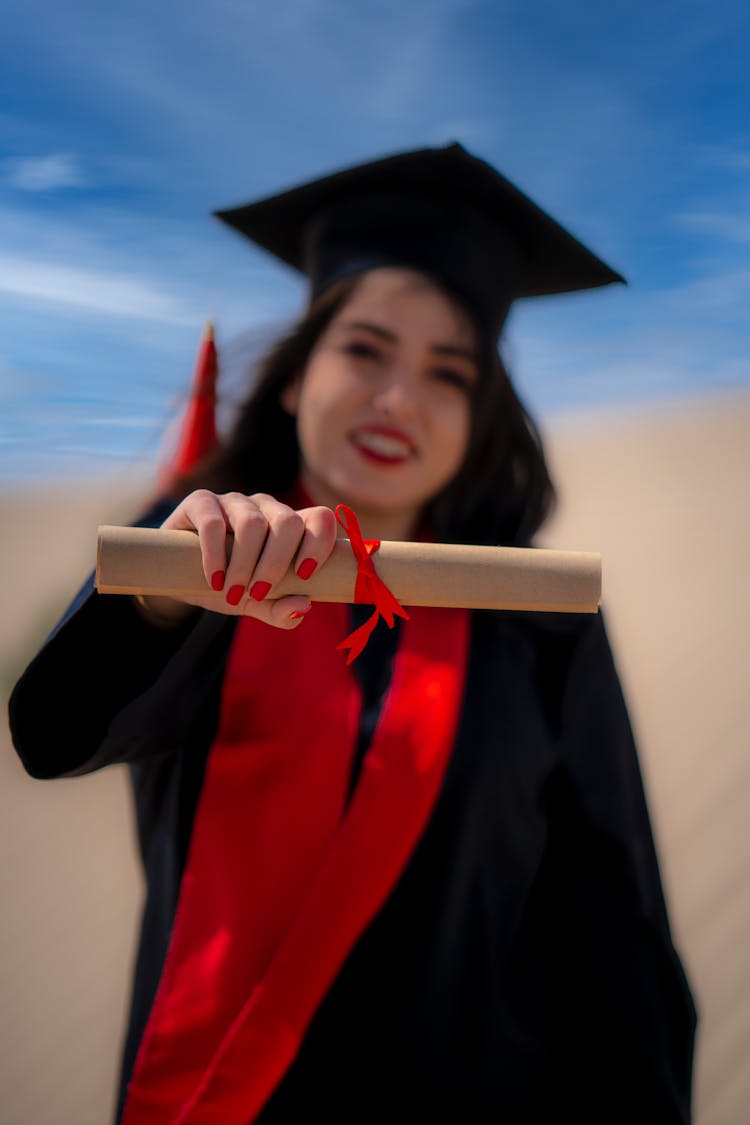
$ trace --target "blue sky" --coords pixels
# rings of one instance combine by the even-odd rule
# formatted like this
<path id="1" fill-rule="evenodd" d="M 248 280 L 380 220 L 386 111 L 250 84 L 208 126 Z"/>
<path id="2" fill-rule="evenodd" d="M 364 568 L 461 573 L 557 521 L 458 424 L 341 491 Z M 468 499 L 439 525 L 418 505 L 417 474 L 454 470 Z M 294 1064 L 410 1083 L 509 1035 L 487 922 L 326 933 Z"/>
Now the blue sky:
<path id="1" fill-rule="evenodd" d="M 350 0 L 214 0 L 110 5 L 82 0 L 25 0 L 23 5 L 4 4 L 0 45 L 0 480 L 117 471 L 156 457 L 164 428 L 183 402 L 203 324 L 212 315 L 226 356 L 237 356 L 237 336 L 263 334 L 301 309 L 305 288 L 295 276 L 209 217 L 213 208 L 243 202 L 361 159 L 455 139 L 492 163 L 629 279 L 629 287 L 519 304 L 509 325 L 506 349 L 521 393 L 543 421 L 559 412 L 750 384 L 750 7 L 745 0 L 628 0 L 592 3 L 537 0 L 389 0 L 357 6 Z M 228 399 L 241 382 L 235 369 L 227 377 Z"/>

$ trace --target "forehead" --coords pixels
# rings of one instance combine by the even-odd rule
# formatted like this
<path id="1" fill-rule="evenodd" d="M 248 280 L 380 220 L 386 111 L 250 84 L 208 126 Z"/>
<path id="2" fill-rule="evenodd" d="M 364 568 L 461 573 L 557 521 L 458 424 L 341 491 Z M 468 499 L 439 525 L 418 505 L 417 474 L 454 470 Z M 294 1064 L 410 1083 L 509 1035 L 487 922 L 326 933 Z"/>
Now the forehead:
<path id="1" fill-rule="evenodd" d="M 385 267 L 367 272 L 359 280 L 355 289 L 334 318 L 333 323 L 340 324 L 349 321 L 370 321 L 398 335 L 424 335 L 435 342 L 460 344 L 469 347 L 476 346 L 476 334 L 472 320 L 463 307 L 430 278 L 418 272 L 405 268 Z"/>

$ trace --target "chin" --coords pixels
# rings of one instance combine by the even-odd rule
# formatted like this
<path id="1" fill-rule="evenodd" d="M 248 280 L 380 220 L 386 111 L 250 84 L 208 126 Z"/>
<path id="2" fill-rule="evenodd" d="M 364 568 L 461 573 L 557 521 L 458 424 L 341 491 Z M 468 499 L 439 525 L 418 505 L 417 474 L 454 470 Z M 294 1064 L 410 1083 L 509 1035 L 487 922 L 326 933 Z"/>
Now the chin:
<path id="1" fill-rule="evenodd" d="M 325 482 L 325 493 L 330 499 L 331 504 L 343 503 L 352 508 L 357 515 L 379 517 L 395 516 L 404 513 L 415 513 L 415 521 L 419 519 L 419 514 L 435 495 L 433 491 L 426 497 L 399 486 L 399 482 L 394 477 L 380 480 L 366 479 L 347 468 L 339 473 L 331 474 Z M 325 503 L 330 501 L 319 501 Z"/>
<path id="2" fill-rule="evenodd" d="M 349 486 L 339 490 L 341 501 L 354 509 L 385 515 L 421 508 L 422 502 L 411 497 L 394 495 L 394 490 L 386 486 L 381 488 L 353 488 Z"/>

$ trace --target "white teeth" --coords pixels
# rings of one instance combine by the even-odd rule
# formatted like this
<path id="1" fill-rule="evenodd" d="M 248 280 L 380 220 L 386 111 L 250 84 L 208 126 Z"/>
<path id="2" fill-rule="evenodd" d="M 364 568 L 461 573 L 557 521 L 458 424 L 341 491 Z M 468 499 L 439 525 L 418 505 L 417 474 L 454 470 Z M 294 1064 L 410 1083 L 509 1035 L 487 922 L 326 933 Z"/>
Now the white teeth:
<path id="1" fill-rule="evenodd" d="M 397 438 L 382 434 L 370 432 L 360 432 L 355 435 L 355 440 L 358 445 L 386 457 L 404 457 L 411 454 L 411 448 L 407 443 Z"/>

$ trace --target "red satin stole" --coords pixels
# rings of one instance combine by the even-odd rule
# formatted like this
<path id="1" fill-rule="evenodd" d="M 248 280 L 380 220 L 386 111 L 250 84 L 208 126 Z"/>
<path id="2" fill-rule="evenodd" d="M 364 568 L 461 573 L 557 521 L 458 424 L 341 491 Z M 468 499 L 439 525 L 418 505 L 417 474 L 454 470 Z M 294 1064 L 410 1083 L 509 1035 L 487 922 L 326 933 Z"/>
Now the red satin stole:
<path id="1" fill-rule="evenodd" d="M 310 1021 L 346 957 L 397 882 L 431 814 L 454 743 L 463 694 L 468 641 L 468 613 L 462 610 L 414 609 L 404 624 L 389 691 L 351 801 L 346 801 L 362 702 L 357 681 L 336 648 L 348 625 L 346 606 L 317 604 L 298 632 L 278 631 L 249 618 L 240 621 L 227 666 L 216 741 L 209 755 L 170 945 L 157 994 L 136 1061 L 122 1125 L 250 1125 L 294 1059 Z"/>

